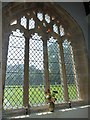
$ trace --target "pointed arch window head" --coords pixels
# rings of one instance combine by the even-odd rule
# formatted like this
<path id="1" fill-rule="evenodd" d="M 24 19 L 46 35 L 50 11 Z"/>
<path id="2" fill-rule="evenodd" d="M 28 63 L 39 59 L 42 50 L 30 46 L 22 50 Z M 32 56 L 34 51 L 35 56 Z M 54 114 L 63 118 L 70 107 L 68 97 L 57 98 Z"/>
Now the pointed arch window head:
<path id="1" fill-rule="evenodd" d="M 21 19 L 21 24 L 26 30 L 27 26 L 27 20 L 25 16 L 24 15 Z"/>
<path id="2" fill-rule="evenodd" d="M 8 57 L 7 55 L 8 59 L 7 64 L 10 64 L 10 60 L 12 64 L 16 64 L 14 63 L 19 64 L 23 64 L 24 63 L 23 59 L 24 61 L 24 51 L 25 43 L 25 39 L 23 35 L 23 32 L 22 34 L 18 28 L 16 31 L 12 31 L 12 33 L 9 37 L 9 44 L 8 53 Z"/>
<path id="3" fill-rule="evenodd" d="M 49 42 L 52 43 L 57 42 L 57 38 L 56 40 L 52 35 L 49 39 Z"/>
<path id="4" fill-rule="evenodd" d="M 64 39 L 63 46 L 64 48 L 68 48 L 70 46 L 71 42 L 68 42 L 67 38 L 65 41 Z"/>
<path id="5" fill-rule="evenodd" d="M 32 29 L 36 28 L 35 27 L 35 22 L 33 18 L 32 17 L 29 21 L 29 30 Z"/>
<path id="6" fill-rule="evenodd" d="M 12 31 L 13 35 L 16 36 L 22 37 L 24 33 L 21 33 L 19 29 L 16 29 L 16 31 Z"/>
<path id="7" fill-rule="evenodd" d="M 31 37 L 32 35 L 32 39 L 37 40 L 41 40 L 42 36 L 39 36 L 38 33 L 36 33 L 33 35 L 32 33 Z"/>

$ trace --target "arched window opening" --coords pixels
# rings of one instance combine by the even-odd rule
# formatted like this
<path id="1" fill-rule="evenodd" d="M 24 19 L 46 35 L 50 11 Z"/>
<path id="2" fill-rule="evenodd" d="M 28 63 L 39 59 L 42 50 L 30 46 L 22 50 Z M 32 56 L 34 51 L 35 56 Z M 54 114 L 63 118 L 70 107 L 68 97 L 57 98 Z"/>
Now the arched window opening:
<path id="1" fill-rule="evenodd" d="M 43 19 L 43 13 L 39 12 L 38 14 L 37 12 L 37 17 L 41 22 Z"/>
<path id="2" fill-rule="evenodd" d="M 63 95 L 63 91 L 62 86 L 63 88 L 62 83 L 62 77 L 61 73 L 62 75 L 61 71 L 62 73 L 61 69 L 61 65 L 60 50 L 58 42 L 57 44 L 57 39 L 55 39 L 52 37 L 50 37 L 47 43 L 48 49 L 48 60 L 49 74 L 50 88 L 51 92 L 56 91 L 59 93 L 56 95 L 57 101 L 57 103 L 62 102 L 64 100 Z"/>
<path id="3" fill-rule="evenodd" d="M 58 34 L 58 25 L 57 27 L 55 23 L 53 26 L 53 31 Z"/>
<path id="4" fill-rule="evenodd" d="M 44 88 L 44 79 L 43 81 L 44 77 L 44 72 L 43 57 L 43 45 L 42 36 L 39 36 L 38 33 L 33 34 L 35 35 L 32 34 L 31 36 L 32 36 L 29 41 L 29 102 L 30 106 L 35 106 L 39 105 L 39 107 L 42 103 L 43 105 L 45 101 Z"/>
<path id="5" fill-rule="evenodd" d="M 32 29 L 36 28 L 35 27 L 35 22 L 32 17 L 29 21 L 29 30 Z"/>
<path id="6" fill-rule="evenodd" d="M 25 28 L 27 28 L 27 20 L 25 16 L 24 15 L 21 19 L 21 25 Z"/>
<path id="7" fill-rule="evenodd" d="M 6 76 L 5 84 L 4 93 L 4 101 L 3 105 L 4 109 L 14 109 L 19 108 L 23 106 L 23 86 L 24 70 L 24 57 L 25 43 L 25 39 L 23 35 L 23 32 L 22 34 L 18 28 L 16 31 L 12 31 L 12 32 L 9 37 L 8 53 L 7 58 Z"/>
<path id="8" fill-rule="evenodd" d="M 64 36 L 65 34 L 64 29 L 61 24 L 59 28 L 60 30 L 60 36 Z"/>
<path id="9" fill-rule="evenodd" d="M 74 58 L 73 53 L 72 47 L 70 43 L 72 43 L 67 41 L 69 40 L 64 40 L 63 45 L 64 55 L 64 59 L 66 71 L 67 84 L 68 88 L 69 100 L 71 101 L 77 99 L 79 99 L 79 95 L 78 88 L 79 88 L 77 79 L 77 75 L 76 71 Z"/>
<path id="10" fill-rule="evenodd" d="M 32 16 L 30 12 L 26 13 L 28 17 L 28 18 L 24 16 L 19 19 L 15 20 L 10 23 L 10 25 L 14 25 L 18 23 L 25 28 L 25 33 L 21 33 L 19 29 L 16 29 L 16 31 L 12 31 L 12 33 L 9 37 L 9 41 L 7 58 L 6 75 L 4 94 L 4 104 L 3 102 L 4 109 L 10 109 L 21 108 L 25 107 L 25 104 L 30 106 L 31 108 L 39 106 L 46 105 L 45 96 L 46 89 L 50 88 L 50 92 L 57 91 L 56 97 L 57 99 L 56 104 L 60 103 L 65 102 L 65 96 L 67 93 L 65 90 L 69 91 L 67 97 L 68 99 L 68 95 L 70 101 L 79 99 L 79 92 L 78 87 L 79 89 L 78 83 L 77 70 L 76 72 L 74 57 L 72 47 L 70 43 L 67 39 L 63 40 L 63 36 L 68 37 L 66 36 L 68 35 L 65 36 L 64 25 L 55 20 L 55 16 L 54 15 L 50 15 L 41 11 L 40 12 L 34 11 Z M 25 95 L 25 91 L 26 87 L 28 92 L 26 96 Z M 28 102 L 24 104 L 24 99 L 26 98 Z M 25 40 L 24 34 L 27 33 L 28 37 L 25 34 L 26 38 Z M 27 76 L 25 79 L 25 74 L 27 74 Z M 28 83 L 29 87 L 27 89 L 27 85 Z M 64 87 L 67 86 L 68 90 Z M 25 69 L 29 68 L 29 71 Z M 65 41 L 63 43 L 62 45 L 62 41 Z M 24 72 L 26 70 L 28 73 Z M 66 72 L 66 76 L 65 77 L 65 72 Z M 64 77 L 66 80 L 65 82 Z M 22 26 L 21 29 L 22 31 Z M 64 56 L 64 61 L 63 59 Z"/>
<path id="11" fill-rule="evenodd" d="M 45 21 L 48 23 L 50 23 L 50 16 L 47 14 L 45 14 Z"/>

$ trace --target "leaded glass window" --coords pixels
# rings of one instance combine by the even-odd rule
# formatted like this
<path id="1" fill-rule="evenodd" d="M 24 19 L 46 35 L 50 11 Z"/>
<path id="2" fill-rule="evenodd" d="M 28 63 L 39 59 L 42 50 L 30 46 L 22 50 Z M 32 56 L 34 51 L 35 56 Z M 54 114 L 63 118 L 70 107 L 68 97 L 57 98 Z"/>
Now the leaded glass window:
<path id="1" fill-rule="evenodd" d="M 39 36 L 38 33 L 36 33 L 33 35 L 32 36 L 29 41 L 29 88 L 30 86 L 29 91 L 29 97 L 30 105 L 33 106 L 39 105 L 44 103 L 45 102 L 44 95 L 44 80 L 43 82 L 44 77 L 44 73 L 43 60 L 43 45 L 42 36 Z"/>
<path id="2" fill-rule="evenodd" d="M 21 19 L 21 25 L 25 28 L 27 28 L 27 20 L 25 16 L 24 15 Z"/>
<path id="3" fill-rule="evenodd" d="M 39 12 L 38 14 L 37 12 L 37 17 L 41 22 L 43 19 L 43 13 Z"/>
<path id="4" fill-rule="evenodd" d="M 79 97 L 78 86 L 79 88 L 78 84 L 76 71 L 74 58 L 73 55 L 72 47 L 70 43 L 72 43 L 67 41 L 69 40 L 65 40 L 63 43 L 64 57 L 65 66 L 66 70 L 67 83 L 68 87 L 69 100 L 74 100 L 79 98 Z"/>
<path id="5" fill-rule="evenodd" d="M 57 102 L 62 102 L 64 100 L 63 97 L 62 82 L 62 77 L 61 73 L 62 75 L 61 67 L 61 63 L 60 52 L 59 45 L 57 41 L 57 39 L 55 39 L 52 37 L 48 40 L 47 44 L 48 48 L 48 59 L 49 73 L 50 86 L 51 92 L 56 91 L 59 93 L 56 95 L 57 99 Z"/>
<path id="6" fill-rule="evenodd" d="M 50 24 L 50 17 L 47 13 L 45 16 L 45 19 L 48 24 L 49 22 Z"/>
<path id="7" fill-rule="evenodd" d="M 11 109 L 11 108 L 13 109 L 18 108 L 23 106 L 23 88 L 24 72 L 24 57 L 25 43 L 25 39 L 23 35 L 23 32 L 22 34 L 18 28 L 16 31 L 12 31 L 12 32 L 9 37 L 8 53 L 7 58 L 6 76 L 5 84 L 4 95 L 4 109 Z"/>
<path id="8" fill-rule="evenodd" d="M 35 22 L 32 17 L 29 21 L 29 30 L 32 29 L 36 28 L 35 27 Z"/>
<path id="9" fill-rule="evenodd" d="M 52 94 L 53 90 L 57 91 L 59 93 L 56 95 L 57 99 L 56 104 L 59 103 L 65 102 L 64 95 L 64 89 L 63 74 L 62 66 L 65 64 L 65 67 L 64 72 L 66 72 L 66 79 L 67 83 L 68 91 L 69 100 L 76 100 L 79 98 L 78 85 L 78 80 L 77 71 L 76 71 L 74 58 L 72 46 L 70 44 L 67 39 L 65 40 L 60 39 L 65 35 L 65 29 L 63 26 L 63 24 L 59 24 L 59 22 L 55 20 L 55 15 L 50 15 L 41 11 L 38 12 L 36 11 L 33 12 L 29 12 L 25 13 L 28 15 L 24 16 L 19 16 L 21 17 L 10 22 L 11 27 L 12 26 L 18 23 L 26 29 L 17 29 L 13 31 L 12 32 L 9 37 L 9 41 L 7 58 L 6 75 L 5 81 L 4 98 L 4 103 L 3 105 L 5 109 L 13 108 L 14 109 L 19 108 L 25 106 L 23 102 L 24 97 L 25 93 L 23 92 L 23 88 L 25 92 L 26 87 L 27 89 L 26 82 L 27 82 L 29 86 L 27 96 L 28 101 L 27 99 L 27 104 L 31 107 L 35 107 L 39 106 L 46 105 L 45 97 L 45 93 L 46 85 L 47 85 L 49 90 L 49 87 Z M 62 43 L 63 40 L 62 48 L 63 46 L 63 53 L 64 57 L 64 61 L 62 61 L 61 56 L 61 48 L 60 43 Z M 26 65 L 28 65 L 29 70 L 27 72 L 29 73 L 25 73 L 25 69 L 27 69 Z M 26 59 L 26 55 L 28 60 L 26 64 L 24 62 Z M 27 40 L 28 41 L 29 48 L 26 44 Z M 29 53 L 25 53 L 26 49 Z M 25 74 L 27 74 L 27 78 L 25 78 Z M 47 67 L 45 67 L 46 65 L 47 63 Z M 48 82 L 48 86 L 47 84 L 46 82 Z"/>

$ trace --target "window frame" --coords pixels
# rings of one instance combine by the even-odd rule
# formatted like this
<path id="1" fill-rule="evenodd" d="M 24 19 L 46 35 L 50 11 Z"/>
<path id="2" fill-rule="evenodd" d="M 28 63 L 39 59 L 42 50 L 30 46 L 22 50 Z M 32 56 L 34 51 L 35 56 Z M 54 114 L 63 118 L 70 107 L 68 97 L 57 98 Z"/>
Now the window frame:
<path id="1" fill-rule="evenodd" d="M 12 27 L 9 27 L 10 29 L 9 29 L 8 35 L 6 35 L 8 37 L 10 30 L 14 29 L 18 27 L 18 28 L 21 27 L 21 30 L 26 33 L 25 36 L 26 36 L 26 39 L 29 39 L 29 35 L 27 32 L 21 25 L 18 24 L 18 23 L 20 23 L 20 20 L 19 19 L 17 25 L 14 25 Z M 66 35 L 60 38 L 58 38 L 58 36 L 56 34 L 54 34 L 56 38 L 58 38 L 58 40 L 60 40 L 61 41 L 61 43 L 59 43 L 61 48 L 62 47 L 62 42 L 65 38 L 68 38 L 68 35 Z M 65 91 L 66 93 L 65 93 L 65 97 L 67 97 L 65 98 L 67 102 L 68 100 L 67 92 L 66 92 L 67 90 Z M 63 66 L 63 70 L 64 72 L 63 73 L 65 74 L 65 68 L 64 68 L 65 67 L 64 64 L 62 65 Z M 31 32 L 30 33 L 34 33 L 34 30 L 31 30 Z M 25 97 L 25 100 L 27 99 L 28 102 L 28 97 Z M 28 69 L 28 65 L 24 65 L 27 66 L 26 68 Z M 63 61 L 63 55 L 62 55 L 62 61 Z M 26 105 L 27 104 L 27 102 L 23 104 Z M 46 78 L 47 79 L 46 81 L 48 81 L 48 77 Z M 67 89 L 67 84 L 65 87 Z M 66 81 L 64 81 L 65 82 L 64 84 L 66 84 Z M 27 47 L 28 47 L 28 43 L 27 43 Z M 20 17 L 17 18 L 20 19 Z M 44 34 L 43 32 L 41 34 Z M 28 57 L 26 61 L 28 60 Z M 47 69 L 48 66 L 45 69 Z M 35 31 L 37 31 L 36 29 Z M 43 43 L 46 44 L 46 43 Z M 64 79 L 65 80 L 66 78 Z M 27 41 L 28 42 L 28 40 Z M 28 78 L 28 76 L 27 77 Z M 25 83 L 25 84 L 27 84 Z M 49 85 L 48 86 L 49 87 Z M 83 101 L 81 100 L 81 101 Z M 16 27 L 15 27 L 16 26 Z M 44 37 L 45 37 L 45 36 Z M 62 48 L 61 49 L 62 49 Z M 63 50 L 62 50 L 63 51 Z M 28 52 L 28 51 L 27 52 Z M 47 74 L 48 74 L 48 73 Z M 64 76 L 65 77 L 65 76 Z M 25 80 L 24 81 L 25 81 Z M 28 81 L 27 82 L 28 82 Z M 47 88 L 46 89 L 47 89 Z M 79 101 L 78 101 L 79 102 Z M 60 104 L 59 104 L 60 105 Z M 65 104 L 64 105 L 65 105 Z M 37 107 L 36 108 L 37 108 Z"/>

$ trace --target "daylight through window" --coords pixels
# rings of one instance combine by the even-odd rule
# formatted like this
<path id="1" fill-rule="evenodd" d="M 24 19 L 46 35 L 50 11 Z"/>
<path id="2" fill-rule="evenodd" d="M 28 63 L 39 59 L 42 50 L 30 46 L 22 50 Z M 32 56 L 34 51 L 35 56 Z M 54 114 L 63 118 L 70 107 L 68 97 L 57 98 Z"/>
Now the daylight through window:
<path id="1" fill-rule="evenodd" d="M 36 12 L 38 11 L 34 11 L 30 13 L 28 13 L 25 17 L 25 15 L 20 17 L 20 19 L 14 20 L 10 22 L 10 26 L 14 26 L 18 23 L 20 23 L 19 28 L 19 30 L 17 26 L 17 30 L 11 31 L 11 33 L 9 37 L 8 52 L 7 57 L 6 76 L 5 81 L 4 96 L 4 100 L 3 105 L 4 109 L 10 109 L 23 108 L 24 105 L 23 100 L 26 93 L 27 95 L 27 105 L 30 105 L 30 107 L 46 105 L 45 96 L 45 92 L 48 92 L 49 89 L 52 94 L 53 90 L 58 92 L 56 96 L 57 100 L 55 103 L 60 103 L 65 102 L 65 97 L 64 99 L 66 89 L 64 87 L 66 84 L 68 91 L 68 96 L 70 101 L 76 100 L 79 99 L 78 84 L 78 78 L 74 60 L 73 49 L 71 45 L 71 43 L 68 38 L 66 39 L 61 40 L 65 34 L 63 24 L 59 23 L 61 22 L 56 23 L 55 16 L 51 16 L 47 13 L 43 13 L 42 11 Z M 65 83 L 63 75 L 65 72 L 66 74 L 66 83 Z M 62 45 L 63 51 L 62 55 L 61 54 L 61 48 L 60 44 Z M 27 69 L 26 65 L 28 65 L 29 70 L 25 73 L 26 68 Z M 29 48 L 26 44 L 27 40 L 29 44 Z M 24 89 L 27 89 L 28 93 L 22 92 L 26 90 Z M 62 57 L 63 55 L 64 57 L 64 61 L 62 61 Z M 65 69 L 62 69 L 63 65 L 65 65 Z M 27 56 L 27 63 L 24 63 L 26 59 Z M 25 78 L 25 74 L 27 74 L 27 78 Z M 28 83 L 29 87 L 28 88 L 26 83 Z M 29 52 L 24 52 L 27 50 Z M 17 21 L 20 20 L 19 22 Z"/>

